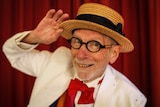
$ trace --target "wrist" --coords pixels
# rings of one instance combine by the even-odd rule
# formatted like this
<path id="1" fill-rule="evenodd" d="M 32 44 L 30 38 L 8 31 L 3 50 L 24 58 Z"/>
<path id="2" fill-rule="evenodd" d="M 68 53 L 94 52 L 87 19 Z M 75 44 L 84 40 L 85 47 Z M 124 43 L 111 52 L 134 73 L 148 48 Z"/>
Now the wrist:
<path id="1" fill-rule="evenodd" d="M 21 41 L 22 42 L 29 44 L 37 44 L 38 43 L 35 36 L 33 31 L 31 31 L 28 35 L 24 37 Z"/>

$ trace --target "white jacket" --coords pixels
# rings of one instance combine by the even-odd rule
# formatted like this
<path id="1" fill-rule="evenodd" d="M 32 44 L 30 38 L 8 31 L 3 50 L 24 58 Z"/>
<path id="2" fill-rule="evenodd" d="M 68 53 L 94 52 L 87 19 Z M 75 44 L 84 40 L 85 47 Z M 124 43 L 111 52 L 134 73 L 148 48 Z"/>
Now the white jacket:
<path id="1" fill-rule="evenodd" d="M 56 99 L 58 99 L 67 88 L 71 78 L 73 77 L 73 72 L 71 58 L 71 53 L 69 48 L 63 47 L 58 48 L 55 52 L 44 51 L 40 51 L 33 49 L 38 45 L 31 45 L 18 42 L 30 32 L 22 32 L 24 33 L 19 33 L 7 40 L 3 46 L 3 51 L 13 67 L 29 75 L 31 75 L 37 77 L 34 86 L 28 107 L 47 107 L 53 103 Z M 122 74 L 109 65 L 108 65 L 106 70 L 105 72 L 105 76 L 102 82 L 96 97 L 94 107 L 144 107 L 146 103 L 146 99 L 144 95 L 138 90 L 134 84 L 130 81 Z M 23 47 L 23 49 L 21 48 L 19 47 Z"/>

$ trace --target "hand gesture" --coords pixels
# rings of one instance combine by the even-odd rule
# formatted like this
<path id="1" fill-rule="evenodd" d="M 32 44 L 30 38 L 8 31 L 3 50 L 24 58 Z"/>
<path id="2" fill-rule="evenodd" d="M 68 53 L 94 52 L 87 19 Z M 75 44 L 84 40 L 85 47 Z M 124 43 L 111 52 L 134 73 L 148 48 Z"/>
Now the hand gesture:
<path id="1" fill-rule="evenodd" d="M 59 28 L 60 23 L 61 23 L 70 17 L 69 16 L 67 13 L 63 13 L 63 11 L 61 10 L 55 11 L 55 9 L 52 9 L 48 11 L 46 15 L 41 21 L 35 29 L 22 41 L 29 43 L 36 43 L 51 44 L 51 43 L 56 41 L 63 31 L 64 30 Z"/>

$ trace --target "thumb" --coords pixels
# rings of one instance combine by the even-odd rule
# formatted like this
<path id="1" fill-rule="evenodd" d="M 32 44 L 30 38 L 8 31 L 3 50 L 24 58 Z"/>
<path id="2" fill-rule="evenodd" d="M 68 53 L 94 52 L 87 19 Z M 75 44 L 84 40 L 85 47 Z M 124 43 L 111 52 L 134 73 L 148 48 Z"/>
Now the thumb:
<path id="1" fill-rule="evenodd" d="M 62 35 L 61 34 L 63 31 L 63 29 L 57 29 L 55 33 L 55 37 L 58 38 L 60 38 L 58 37 Z"/>
<path id="2" fill-rule="evenodd" d="M 50 39 L 52 40 L 49 42 L 54 42 L 58 40 L 58 39 L 61 35 L 61 34 L 63 31 L 63 29 L 58 29 L 57 31 L 56 29 L 56 33 L 55 31 L 53 35 Z"/>

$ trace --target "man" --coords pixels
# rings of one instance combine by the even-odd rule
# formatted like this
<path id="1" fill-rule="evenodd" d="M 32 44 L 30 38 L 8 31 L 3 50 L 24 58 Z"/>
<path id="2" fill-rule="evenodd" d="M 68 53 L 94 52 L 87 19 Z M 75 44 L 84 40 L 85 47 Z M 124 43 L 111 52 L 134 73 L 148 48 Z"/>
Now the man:
<path id="1" fill-rule="evenodd" d="M 10 62 L 13 67 L 29 75 L 37 77 L 35 83 L 32 93 L 31 97 L 28 107 L 45 107 L 49 106 L 54 107 L 58 106 L 69 107 L 114 107 L 144 107 L 146 103 L 146 99 L 144 95 L 137 89 L 135 85 L 128 80 L 125 76 L 118 71 L 113 68 L 110 64 L 114 63 L 118 57 L 120 53 L 124 53 L 132 51 L 134 48 L 132 42 L 125 37 L 122 31 L 123 30 L 124 22 L 122 16 L 112 9 L 106 6 L 100 4 L 92 3 L 88 3 L 81 5 L 78 11 L 76 19 L 64 21 L 70 16 L 61 10 L 56 11 L 53 9 L 48 11 L 46 15 L 39 24 L 33 31 L 30 31 L 19 33 L 7 40 L 3 47 L 3 50 Z M 39 44 L 50 44 L 56 41 L 60 35 L 66 38 L 71 45 L 71 49 L 64 47 L 59 47 L 55 52 L 43 51 L 39 51 L 34 48 Z"/>

